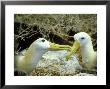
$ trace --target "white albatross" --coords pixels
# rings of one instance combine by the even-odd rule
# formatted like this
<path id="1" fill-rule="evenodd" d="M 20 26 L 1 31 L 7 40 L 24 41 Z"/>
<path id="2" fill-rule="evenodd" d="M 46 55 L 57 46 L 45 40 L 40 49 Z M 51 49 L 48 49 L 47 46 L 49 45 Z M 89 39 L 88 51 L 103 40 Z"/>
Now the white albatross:
<path id="1" fill-rule="evenodd" d="M 75 33 L 74 38 L 75 41 L 72 47 L 70 53 L 69 51 L 66 57 L 66 60 L 70 59 L 71 55 L 75 54 L 76 52 L 76 50 L 77 52 L 79 48 L 80 50 L 80 52 L 82 59 L 80 60 L 79 61 L 82 67 L 88 69 L 88 70 L 96 68 L 97 64 L 97 53 L 94 51 L 92 43 L 91 38 L 87 33 L 83 32 L 80 32 L 76 34 Z"/>
<path id="2" fill-rule="evenodd" d="M 38 39 L 32 43 L 23 57 L 17 57 L 19 56 L 15 57 L 15 59 L 14 63 L 15 61 L 14 66 L 16 71 L 18 71 L 26 73 L 27 75 L 31 73 L 32 71 L 36 66 L 41 58 L 42 58 L 43 54 L 50 50 L 50 51 L 57 50 L 66 50 L 70 49 L 70 46 L 68 45 L 61 45 L 53 43 L 50 42 L 43 38 L 40 38 Z"/>

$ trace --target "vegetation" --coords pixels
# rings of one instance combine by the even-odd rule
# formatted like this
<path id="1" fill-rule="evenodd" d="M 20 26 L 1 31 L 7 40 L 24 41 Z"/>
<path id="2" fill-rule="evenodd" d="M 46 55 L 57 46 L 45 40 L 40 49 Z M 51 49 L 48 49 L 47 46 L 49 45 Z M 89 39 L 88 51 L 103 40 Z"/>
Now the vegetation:
<path id="1" fill-rule="evenodd" d="M 74 40 L 73 37 L 73 36 L 75 33 L 83 31 L 89 33 L 92 38 L 93 43 L 95 51 L 97 48 L 97 42 L 96 44 L 97 36 L 97 15 L 95 14 L 15 14 L 14 17 L 14 24 L 15 42 L 15 51 L 17 52 L 29 47 L 31 43 L 37 39 L 37 38 L 42 37 L 46 38 L 46 39 L 56 43 L 63 44 L 67 44 L 72 45 Z"/>

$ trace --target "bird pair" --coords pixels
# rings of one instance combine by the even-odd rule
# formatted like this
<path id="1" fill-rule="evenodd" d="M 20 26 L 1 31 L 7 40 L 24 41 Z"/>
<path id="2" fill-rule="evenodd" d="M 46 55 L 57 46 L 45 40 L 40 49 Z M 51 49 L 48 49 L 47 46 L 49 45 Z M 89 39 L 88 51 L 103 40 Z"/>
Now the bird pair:
<path id="1" fill-rule="evenodd" d="M 53 43 L 50 42 L 43 38 L 40 38 L 33 42 L 28 49 L 25 55 L 26 56 L 21 57 L 23 58 L 16 57 L 15 60 L 15 70 L 25 72 L 23 73 L 29 74 L 31 73 L 34 68 L 35 68 L 39 61 L 42 57 L 42 55 L 48 51 L 61 50 L 69 50 L 65 58 L 65 60 L 69 60 L 74 53 L 77 53 L 75 52 L 79 50 L 77 49 L 80 49 L 82 58 L 82 61 L 78 61 L 82 64 L 81 65 L 89 69 L 93 68 L 96 64 L 96 52 L 94 52 L 92 44 L 91 38 L 88 34 L 84 32 L 81 32 L 74 35 L 74 37 L 75 41 L 72 47 L 68 45 L 61 45 Z"/>

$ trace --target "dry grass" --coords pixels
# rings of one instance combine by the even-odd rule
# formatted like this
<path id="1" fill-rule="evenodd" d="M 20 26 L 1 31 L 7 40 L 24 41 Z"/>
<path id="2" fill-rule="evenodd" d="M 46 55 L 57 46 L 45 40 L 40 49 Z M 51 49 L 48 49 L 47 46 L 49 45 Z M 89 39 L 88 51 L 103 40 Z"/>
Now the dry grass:
<path id="1" fill-rule="evenodd" d="M 46 39 L 51 41 L 54 42 L 61 44 L 67 44 L 72 45 L 72 43 L 74 40 L 74 39 L 70 37 L 73 36 L 75 33 L 83 31 L 89 33 L 92 38 L 93 43 L 95 51 L 96 49 L 97 51 L 97 19 L 97 15 L 95 14 L 15 14 L 14 19 L 14 23 L 15 23 L 14 27 L 15 33 L 15 49 L 16 51 L 20 49 L 21 46 L 22 50 L 23 49 L 27 48 L 33 41 L 40 37 L 46 38 Z M 25 45 L 26 46 L 22 48 L 22 46 L 25 46 L 20 44 L 25 44 Z"/>

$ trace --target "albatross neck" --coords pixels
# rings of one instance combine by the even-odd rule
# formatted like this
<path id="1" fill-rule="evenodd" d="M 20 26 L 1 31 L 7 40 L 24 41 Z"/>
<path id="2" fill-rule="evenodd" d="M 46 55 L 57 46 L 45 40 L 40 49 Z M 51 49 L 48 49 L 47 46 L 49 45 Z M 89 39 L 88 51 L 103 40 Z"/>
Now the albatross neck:
<path id="1" fill-rule="evenodd" d="M 48 50 L 43 50 L 37 49 L 33 51 L 32 54 L 32 61 L 31 61 L 33 66 L 36 66 L 40 60 L 41 58 L 42 60 L 42 55 Z"/>
<path id="2" fill-rule="evenodd" d="M 86 45 L 82 46 L 81 47 L 81 51 L 82 57 L 84 60 L 88 60 L 90 56 L 90 55 L 94 53 L 93 44 L 92 46 L 92 41 L 89 41 Z"/>

